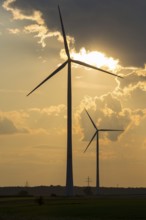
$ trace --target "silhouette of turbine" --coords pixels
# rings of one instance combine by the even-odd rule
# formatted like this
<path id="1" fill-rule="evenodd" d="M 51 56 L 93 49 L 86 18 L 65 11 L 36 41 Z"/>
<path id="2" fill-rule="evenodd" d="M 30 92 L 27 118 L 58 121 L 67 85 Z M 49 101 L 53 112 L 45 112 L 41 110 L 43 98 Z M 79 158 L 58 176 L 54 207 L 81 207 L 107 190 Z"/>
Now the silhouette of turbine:
<path id="1" fill-rule="evenodd" d="M 58 7 L 59 15 L 60 19 L 62 32 L 65 50 L 67 56 L 67 60 L 61 65 L 53 72 L 38 85 L 26 96 L 28 96 L 32 93 L 42 85 L 48 80 L 56 74 L 61 70 L 68 64 L 68 70 L 67 89 L 67 164 L 66 183 L 66 193 L 68 196 L 72 196 L 73 194 L 73 177 L 72 158 L 72 93 L 71 84 L 72 86 L 71 79 L 71 63 L 75 63 L 90 68 L 101 71 L 108 74 L 115 76 L 118 76 L 117 75 L 110 72 L 93 66 L 80 61 L 71 59 L 68 45 L 64 27 L 61 12 L 59 6 Z M 123 77 L 119 76 L 118 77 L 122 78 Z"/>
<path id="2" fill-rule="evenodd" d="M 115 131 L 124 131 L 120 129 L 121 130 L 117 129 L 98 129 L 91 117 L 86 109 L 85 110 L 86 112 L 96 131 L 95 132 L 89 143 L 86 148 L 84 152 L 86 152 L 91 143 L 96 136 L 96 192 L 98 195 L 100 186 L 99 177 L 99 132 Z"/>

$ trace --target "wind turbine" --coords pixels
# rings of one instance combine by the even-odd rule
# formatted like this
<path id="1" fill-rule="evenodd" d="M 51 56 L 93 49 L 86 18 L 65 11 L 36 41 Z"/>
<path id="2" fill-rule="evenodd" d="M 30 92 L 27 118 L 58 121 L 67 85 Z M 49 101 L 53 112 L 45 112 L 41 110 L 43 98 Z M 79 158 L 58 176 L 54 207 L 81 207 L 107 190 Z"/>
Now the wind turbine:
<path id="1" fill-rule="evenodd" d="M 66 36 L 62 18 L 62 17 L 59 5 L 58 7 L 59 15 L 60 19 L 62 32 L 64 44 L 65 51 L 67 56 L 67 60 L 62 64 L 54 71 L 39 84 L 26 96 L 28 96 L 32 93 L 47 81 L 61 70 L 67 65 L 68 66 L 68 70 L 67 89 L 67 164 L 66 183 L 66 193 L 68 196 L 72 196 L 73 194 L 73 177 L 72 158 L 72 93 L 71 84 L 72 86 L 71 77 L 71 63 L 75 63 L 86 67 L 101 71 L 108 74 L 115 76 L 117 75 L 110 72 L 93 66 L 77 60 L 73 60 L 70 55 L 69 48 L 67 41 L 67 37 Z M 121 78 L 123 77 L 118 76 L 119 77 Z"/>
<path id="2" fill-rule="evenodd" d="M 96 131 L 95 132 L 89 143 L 86 148 L 84 152 L 86 152 L 88 148 L 92 142 L 95 137 L 96 137 L 96 192 L 98 195 L 100 186 L 99 177 L 99 132 L 103 132 L 114 131 L 124 131 L 120 129 L 121 130 L 117 129 L 98 129 L 91 117 L 86 109 L 85 110 L 86 112 Z"/>

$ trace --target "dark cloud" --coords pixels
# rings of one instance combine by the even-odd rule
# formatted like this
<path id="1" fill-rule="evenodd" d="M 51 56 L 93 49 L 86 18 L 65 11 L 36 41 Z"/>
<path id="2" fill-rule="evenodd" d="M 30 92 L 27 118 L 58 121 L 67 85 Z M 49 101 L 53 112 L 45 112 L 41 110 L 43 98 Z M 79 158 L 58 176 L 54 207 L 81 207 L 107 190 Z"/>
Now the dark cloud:
<path id="1" fill-rule="evenodd" d="M 42 0 L 16 0 L 16 2 L 12 4 L 13 7 L 17 7 L 21 9 L 25 14 L 30 14 L 33 10 L 37 10 L 41 11 L 45 20 L 49 27 L 53 29 L 60 29 L 59 17 L 58 16 L 57 5 L 59 4 L 62 10 L 65 26 L 67 31 L 70 35 L 75 37 L 76 43 L 77 48 L 84 46 L 91 50 L 92 49 L 106 52 L 108 54 L 116 58 L 119 58 L 123 65 L 143 66 L 146 60 L 146 48 L 144 47 L 146 36 L 146 28 L 145 24 L 146 18 L 146 1 L 144 0 L 99 0 L 80 0 L 76 1 L 72 0 Z"/>
<path id="2" fill-rule="evenodd" d="M 11 134 L 22 133 L 26 133 L 28 132 L 27 129 L 23 128 L 18 129 L 10 119 L 6 118 L 0 118 L 0 135 L 7 134 Z"/>

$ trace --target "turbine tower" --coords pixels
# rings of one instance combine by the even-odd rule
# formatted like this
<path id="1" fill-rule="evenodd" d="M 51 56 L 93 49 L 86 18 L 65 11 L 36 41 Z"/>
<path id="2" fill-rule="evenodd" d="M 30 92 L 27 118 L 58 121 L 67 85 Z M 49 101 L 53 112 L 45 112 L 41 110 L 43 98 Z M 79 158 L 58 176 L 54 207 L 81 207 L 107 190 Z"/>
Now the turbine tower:
<path id="1" fill-rule="evenodd" d="M 32 93 L 47 81 L 56 74 L 60 71 L 67 65 L 68 65 L 68 69 L 67 86 L 67 163 L 66 182 L 66 192 L 67 196 L 72 196 L 73 194 L 73 176 L 72 157 L 72 91 L 71 84 L 72 86 L 71 77 L 71 63 L 75 63 L 86 67 L 101 71 L 108 74 L 115 76 L 117 75 L 110 72 L 93 66 L 77 60 L 73 60 L 70 55 L 69 48 L 67 41 L 67 37 L 66 36 L 61 13 L 59 6 L 58 7 L 59 15 L 60 19 L 62 32 L 64 44 L 65 51 L 67 56 L 67 60 L 54 71 L 39 84 L 26 96 L 28 96 Z M 123 77 L 118 76 L 119 77 L 121 78 Z"/>
<path id="2" fill-rule="evenodd" d="M 86 152 L 88 148 L 92 142 L 95 137 L 96 137 L 96 192 L 98 195 L 100 186 L 99 175 L 99 132 L 115 131 L 124 131 L 120 129 L 121 130 L 117 129 L 98 129 L 91 117 L 86 109 L 85 110 L 86 112 L 96 131 L 95 132 L 89 143 L 86 148 L 84 152 Z"/>

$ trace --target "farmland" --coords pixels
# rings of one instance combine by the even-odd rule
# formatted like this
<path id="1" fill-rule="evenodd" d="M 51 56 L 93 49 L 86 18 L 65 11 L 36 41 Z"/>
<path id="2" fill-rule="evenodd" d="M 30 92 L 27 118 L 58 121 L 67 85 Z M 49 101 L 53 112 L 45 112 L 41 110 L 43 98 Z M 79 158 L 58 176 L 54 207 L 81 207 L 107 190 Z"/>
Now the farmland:
<path id="1" fill-rule="evenodd" d="M 63 197 L 0 197 L 0 220 L 8 220 L 6 219 L 13 220 L 15 219 L 20 220 L 52 220 L 50 219 L 56 220 L 58 219 L 63 220 L 74 219 L 78 220 L 83 219 L 109 219 L 138 219 L 136 220 L 142 219 L 146 219 L 146 197 L 130 196 L 102 196 L 98 197 L 75 197 L 71 198 Z"/>

